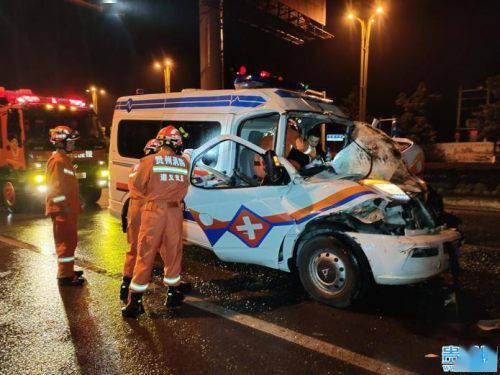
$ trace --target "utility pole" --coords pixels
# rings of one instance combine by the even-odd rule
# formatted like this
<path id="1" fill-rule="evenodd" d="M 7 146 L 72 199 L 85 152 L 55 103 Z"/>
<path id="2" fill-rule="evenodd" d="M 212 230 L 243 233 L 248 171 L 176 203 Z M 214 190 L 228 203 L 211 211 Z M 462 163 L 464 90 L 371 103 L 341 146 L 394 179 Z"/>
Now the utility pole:
<path id="1" fill-rule="evenodd" d="M 355 20 L 360 23 L 361 29 L 360 67 L 359 99 L 359 121 L 365 122 L 366 118 L 367 86 L 368 71 L 369 51 L 371 32 L 372 27 L 375 22 L 376 16 L 384 14 L 384 9 L 380 6 L 375 9 L 374 13 L 366 20 L 356 16 L 354 13 L 350 12 L 346 15 L 349 20 Z"/>

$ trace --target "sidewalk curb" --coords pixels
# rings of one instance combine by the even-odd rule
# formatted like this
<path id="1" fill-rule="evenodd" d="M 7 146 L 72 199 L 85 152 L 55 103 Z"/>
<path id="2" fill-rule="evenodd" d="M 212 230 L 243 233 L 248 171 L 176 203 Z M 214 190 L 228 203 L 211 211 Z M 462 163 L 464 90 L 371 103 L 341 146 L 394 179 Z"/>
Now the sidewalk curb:
<path id="1" fill-rule="evenodd" d="M 496 212 L 500 212 L 500 200 L 496 199 L 481 198 L 473 197 L 444 197 L 443 200 L 446 208 L 453 209 L 477 210 L 484 211 Z"/>

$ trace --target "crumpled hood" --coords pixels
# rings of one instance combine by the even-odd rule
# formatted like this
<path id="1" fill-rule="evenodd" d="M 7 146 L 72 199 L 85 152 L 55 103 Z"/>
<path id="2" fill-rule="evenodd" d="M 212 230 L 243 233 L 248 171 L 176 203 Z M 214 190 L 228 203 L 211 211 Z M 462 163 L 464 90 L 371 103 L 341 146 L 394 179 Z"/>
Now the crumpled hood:
<path id="1" fill-rule="evenodd" d="M 359 122 L 355 122 L 354 128 L 350 136 L 351 143 L 337 154 L 332 162 L 332 165 L 337 173 L 343 175 L 360 175 L 366 178 L 379 179 L 386 180 L 398 185 L 405 191 L 418 192 L 426 190 L 425 183 L 416 176 L 410 172 L 395 142 L 384 133 L 364 123 Z"/>

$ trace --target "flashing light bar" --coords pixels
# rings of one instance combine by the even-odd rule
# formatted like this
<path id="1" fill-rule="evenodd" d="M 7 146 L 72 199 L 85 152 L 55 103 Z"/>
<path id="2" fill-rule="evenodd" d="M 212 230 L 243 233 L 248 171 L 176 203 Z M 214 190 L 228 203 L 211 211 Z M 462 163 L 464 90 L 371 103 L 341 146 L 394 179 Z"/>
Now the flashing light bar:
<path id="1" fill-rule="evenodd" d="M 24 96 L 20 96 L 17 98 L 17 102 L 21 104 L 27 104 L 40 103 L 40 97 L 32 95 L 22 95 Z"/>
<path id="2" fill-rule="evenodd" d="M 2 87 L 0 91 L 0 96 L 6 99 L 8 103 L 14 104 L 29 105 L 37 105 L 44 104 L 46 109 L 51 109 L 62 106 L 65 107 L 73 107 L 76 109 L 83 109 L 87 107 L 87 104 L 83 100 L 76 98 L 68 98 L 46 97 L 41 97 L 33 94 L 32 90 L 26 89 L 21 89 L 16 91 L 10 90 L 6 90 Z"/>

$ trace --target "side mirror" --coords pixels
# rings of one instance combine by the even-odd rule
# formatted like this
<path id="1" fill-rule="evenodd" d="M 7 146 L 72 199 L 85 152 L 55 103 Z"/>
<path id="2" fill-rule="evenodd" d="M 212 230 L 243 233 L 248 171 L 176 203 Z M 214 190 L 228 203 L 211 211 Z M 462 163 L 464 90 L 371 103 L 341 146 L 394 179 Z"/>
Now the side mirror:
<path id="1" fill-rule="evenodd" d="M 288 176 L 285 168 L 281 164 L 276 154 L 273 150 L 267 150 L 263 157 L 267 180 L 268 180 L 270 185 L 280 185 L 284 184 Z"/>

